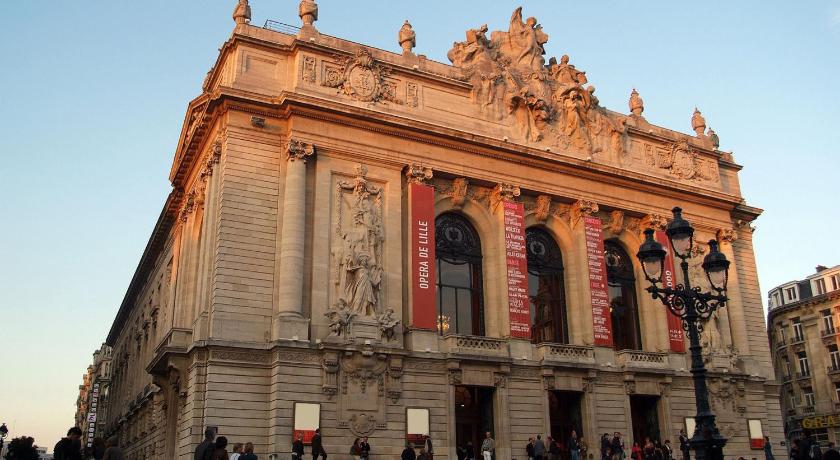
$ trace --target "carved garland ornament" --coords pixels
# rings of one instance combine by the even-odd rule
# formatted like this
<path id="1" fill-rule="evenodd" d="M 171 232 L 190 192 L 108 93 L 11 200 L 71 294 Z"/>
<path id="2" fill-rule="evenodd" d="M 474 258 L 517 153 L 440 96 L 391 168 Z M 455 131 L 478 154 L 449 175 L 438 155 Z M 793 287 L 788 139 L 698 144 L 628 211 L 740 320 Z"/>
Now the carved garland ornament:
<path id="1" fill-rule="evenodd" d="M 363 48 L 358 51 L 353 57 L 347 58 L 343 64 L 338 67 L 325 66 L 322 85 L 338 89 L 345 94 L 356 100 L 367 102 L 389 101 L 398 104 L 403 104 L 403 101 L 397 98 L 395 84 L 386 80 L 386 76 L 390 75 L 390 69 L 376 61 L 372 56 L 369 51 Z"/>

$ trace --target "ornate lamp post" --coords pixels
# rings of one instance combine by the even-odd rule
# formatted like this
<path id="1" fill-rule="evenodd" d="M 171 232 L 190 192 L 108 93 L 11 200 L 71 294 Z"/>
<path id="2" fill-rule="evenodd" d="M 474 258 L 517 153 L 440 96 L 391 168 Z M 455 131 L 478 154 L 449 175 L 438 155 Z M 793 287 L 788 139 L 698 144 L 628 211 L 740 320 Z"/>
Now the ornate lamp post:
<path id="1" fill-rule="evenodd" d="M 655 240 L 653 228 L 645 230 L 645 240 L 637 253 L 646 278 L 652 284 L 646 289 L 654 299 L 658 299 L 674 314 L 682 320 L 683 328 L 687 331 L 691 356 L 691 372 L 694 382 L 696 407 L 695 430 L 689 442 L 698 460 L 722 460 L 726 439 L 719 433 L 710 405 L 706 377 L 707 371 L 704 365 L 700 337 L 705 322 L 719 308 L 724 308 L 727 300 L 726 291 L 730 261 L 719 250 L 717 240 L 709 240 L 710 252 L 704 259 L 702 267 L 714 292 L 702 292 L 699 286 L 692 287 L 690 283 L 688 259 L 691 255 L 694 243 L 694 229 L 681 215 L 682 210 L 676 206 L 672 211 L 674 216 L 666 230 L 673 252 L 680 260 L 684 284 L 676 284 L 674 288 L 666 286 L 660 287 L 666 254 L 662 245 Z"/>

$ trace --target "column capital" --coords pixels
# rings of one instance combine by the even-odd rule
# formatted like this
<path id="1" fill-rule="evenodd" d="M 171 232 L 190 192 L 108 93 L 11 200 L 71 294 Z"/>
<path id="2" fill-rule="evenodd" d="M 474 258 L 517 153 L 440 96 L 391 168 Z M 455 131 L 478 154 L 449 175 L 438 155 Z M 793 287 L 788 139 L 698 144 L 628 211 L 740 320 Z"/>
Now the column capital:
<path id="1" fill-rule="evenodd" d="M 293 162 L 298 160 L 304 163 L 311 157 L 314 157 L 315 153 L 315 146 L 296 139 L 290 139 L 286 145 L 286 155 L 288 160 Z"/>
<path id="2" fill-rule="evenodd" d="M 661 215 L 657 214 L 648 214 L 642 218 L 639 228 L 641 232 L 649 228 L 656 230 L 665 230 L 668 222 L 667 218 Z"/>
<path id="3" fill-rule="evenodd" d="M 721 243 L 728 243 L 730 244 L 737 240 L 737 230 L 730 228 L 722 228 L 717 230 L 716 235 L 716 239 Z"/>
<path id="4" fill-rule="evenodd" d="M 417 163 L 410 163 L 406 168 L 405 176 L 406 176 L 408 183 L 413 183 L 422 184 L 429 180 L 433 178 L 433 172 L 432 168 L 423 166 Z"/>

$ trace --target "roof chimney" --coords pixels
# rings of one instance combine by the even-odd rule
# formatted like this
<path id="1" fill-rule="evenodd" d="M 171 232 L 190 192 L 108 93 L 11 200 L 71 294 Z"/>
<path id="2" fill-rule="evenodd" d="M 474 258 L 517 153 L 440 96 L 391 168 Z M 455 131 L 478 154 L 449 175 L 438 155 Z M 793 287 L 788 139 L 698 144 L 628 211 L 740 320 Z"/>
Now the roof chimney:
<path id="1" fill-rule="evenodd" d="M 823 271 L 827 270 L 827 267 L 822 265 L 817 265 L 816 268 L 816 273 L 819 273 Z"/>

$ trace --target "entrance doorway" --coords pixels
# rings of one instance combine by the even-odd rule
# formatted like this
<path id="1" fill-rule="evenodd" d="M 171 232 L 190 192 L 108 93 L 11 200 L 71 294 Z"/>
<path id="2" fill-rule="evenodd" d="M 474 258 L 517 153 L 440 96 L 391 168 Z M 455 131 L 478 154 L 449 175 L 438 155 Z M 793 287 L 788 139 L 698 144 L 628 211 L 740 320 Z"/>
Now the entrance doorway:
<path id="1" fill-rule="evenodd" d="M 658 440 L 665 441 L 660 438 L 658 410 L 660 397 L 649 395 L 631 395 L 630 400 L 631 416 L 632 420 L 633 438 L 635 442 L 639 442 L 640 446 L 644 444 L 646 437 L 654 441 Z"/>
<path id="2" fill-rule="evenodd" d="M 488 431 L 495 437 L 494 428 L 493 404 L 494 388 L 490 387 L 460 386 L 455 386 L 455 407 L 456 447 L 464 447 L 471 443 L 474 451 L 478 456 L 481 443 L 485 436 L 484 433 Z"/>
<path id="3" fill-rule="evenodd" d="M 578 437 L 583 436 L 582 425 L 582 393 L 571 391 L 548 391 L 548 401 L 550 421 L 550 436 L 564 445 L 570 436 L 573 429 L 577 432 Z"/>

